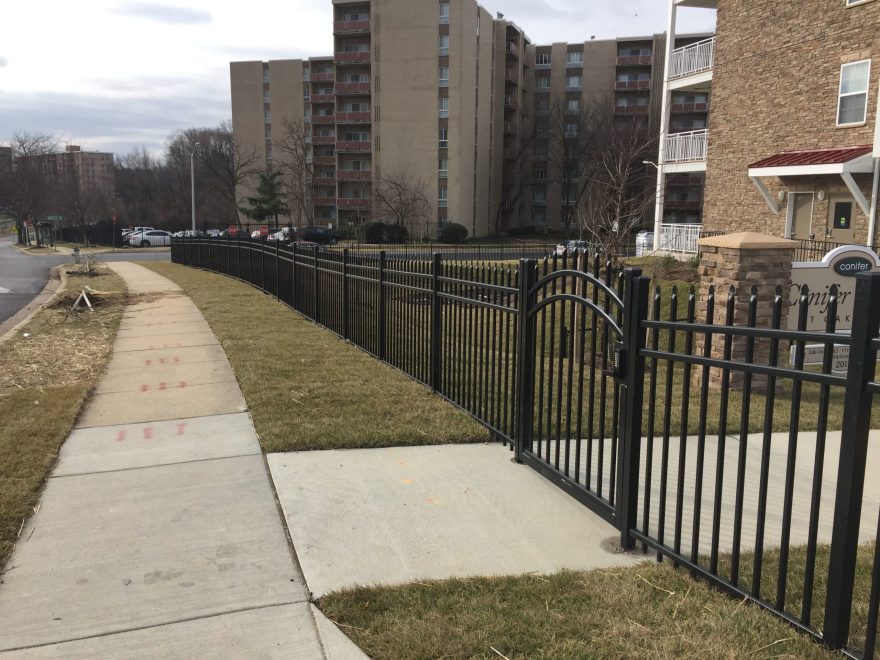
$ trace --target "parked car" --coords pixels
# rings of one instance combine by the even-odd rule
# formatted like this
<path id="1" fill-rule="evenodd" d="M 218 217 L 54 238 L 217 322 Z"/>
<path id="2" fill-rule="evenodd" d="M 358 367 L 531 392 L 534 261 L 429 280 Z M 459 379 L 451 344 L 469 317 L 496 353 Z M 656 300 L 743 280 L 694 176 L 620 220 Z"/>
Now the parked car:
<path id="1" fill-rule="evenodd" d="M 313 243 L 335 245 L 338 241 L 337 235 L 333 231 L 320 226 L 310 226 L 302 229 L 297 232 L 297 240 Z"/>
<path id="2" fill-rule="evenodd" d="M 123 238 L 131 234 L 154 230 L 154 227 L 141 226 L 140 227 L 126 228 L 122 229 L 122 234 Z"/>
<path id="3" fill-rule="evenodd" d="M 289 228 L 285 227 L 280 230 L 267 236 L 267 241 L 276 242 L 286 243 L 291 241 L 291 233 Z"/>
<path id="4" fill-rule="evenodd" d="M 554 254 L 558 256 L 562 256 L 567 252 L 570 254 L 579 249 L 589 249 L 590 245 L 587 241 L 579 240 L 570 240 L 565 243 L 557 244 L 554 251 L 551 256 Z"/>
<path id="5" fill-rule="evenodd" d="M 134 232 L 128 235 L 127 241 L 130 246 L 143 247 L 151 247 L 168 246 L 171 242 L 171 233 L 163 230 L 150 230 L 148 231 Z"/>

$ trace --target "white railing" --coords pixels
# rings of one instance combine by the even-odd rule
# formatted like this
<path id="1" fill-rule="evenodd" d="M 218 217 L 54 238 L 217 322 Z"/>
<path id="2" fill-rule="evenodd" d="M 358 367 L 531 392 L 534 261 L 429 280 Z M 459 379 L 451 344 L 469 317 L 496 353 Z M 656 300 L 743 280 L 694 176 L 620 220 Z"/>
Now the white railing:
<path id="1" fill-rule="evenodd" d="M 669 81 L 713 69 L 715 36 L 687 46 L 675 49 L 672 54 L 672 58 L 669 69 Z"/>
<path id="2" fill-rule="evenodd" d="M 673 252 L 694 253 L 698 253 L 698 243 L 702 229 L 702 225 L 694 224 L 662 224 L 661 228 L 659 244 L 659 250 Z"/>
<path id="3" fill-rule="evenodd" d="M 706 161 L 707 155 L 708 129 L 691 131 L 667 135 L 664 159 L 666 163 Z"/>

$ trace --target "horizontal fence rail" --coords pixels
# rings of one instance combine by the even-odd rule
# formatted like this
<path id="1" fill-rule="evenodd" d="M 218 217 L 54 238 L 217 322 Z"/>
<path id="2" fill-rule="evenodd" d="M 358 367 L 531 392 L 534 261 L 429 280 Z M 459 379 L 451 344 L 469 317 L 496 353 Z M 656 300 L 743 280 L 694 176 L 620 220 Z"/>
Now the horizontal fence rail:
<path id="1" fill-rule="evenodd" d="M 880 432 L 871 431 L 874 398 L 880 391 L 875 367 L 880 347 L 880 275 L 857 275 L 851 332 L 838 331 L 838 290 L 829 290 L 823 331 L 807 330 L 811 294 L 804 286 L 794 301 L 783 290 L 683 289 L 660 283 L 653 289 L 637 269 L 618 270 L 612 261 L 580 251 L 522 259 L 516 264 L 449 261 L 437 254 L 408 257 L 383 251 L 311 248 L 247 239 L 190 237 L 172 241 L 172 261 L 221 273 L 250 283 L 422 383 L 481 422 L 524 463 L 531 466 L 619 529 L 622 548 L 638 547 L 684 567 L 732 595 L 752 601 L 818 641 L 855 657 L 874 658 L 880 602 L 880 485 L 865 473 L 880 464 Z M 797 330 L 789 330 L 788 315 L 795 317 Z"/>

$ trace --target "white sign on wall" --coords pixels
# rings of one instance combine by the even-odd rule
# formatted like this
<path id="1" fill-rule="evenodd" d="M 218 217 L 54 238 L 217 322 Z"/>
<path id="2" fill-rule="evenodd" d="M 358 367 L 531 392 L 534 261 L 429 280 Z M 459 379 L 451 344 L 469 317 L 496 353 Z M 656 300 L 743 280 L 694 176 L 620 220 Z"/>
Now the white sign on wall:
<path id="1" fill-rule="evenodd" d="M 788 330 L 797 330 L 799 311 L 798 305 L 801 294 L 807 286 L 808 309 L 806 329 L 810 331 L 824 331 L 826 327 L 831 286 L 837 283 L 838 295 L 836 330 L 848 332 L 851 328 L 855 291 L 856 275 L 880 270 L 880 257 L 873 251 L 866 247 L 853 245 L 839 247 L 826 254 L 820 262 L 796 262 L 792 264 L 792 281 L 789 301 Z"/>

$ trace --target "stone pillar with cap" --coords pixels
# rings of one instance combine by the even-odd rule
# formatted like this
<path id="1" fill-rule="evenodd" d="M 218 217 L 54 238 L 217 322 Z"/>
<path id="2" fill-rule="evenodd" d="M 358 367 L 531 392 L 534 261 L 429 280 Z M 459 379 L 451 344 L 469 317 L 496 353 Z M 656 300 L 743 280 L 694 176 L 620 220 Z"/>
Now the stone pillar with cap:
<path id="1" fill-rule="evenodd" d="M 700 257 L 698 271 L 700 278 L 700 293 L 697 308 L 697 320 L 702 323 L 706 318 L 708 292 L 712 285 L 715 289 L 715 302 L 712 324 L 723 325 L 726 320 L 726 304 L 730 287 L 736 290 L 733 318 L 733 326 L 746 326 L 748 322 L 749 299 L 754 286 L 758 299 L 756 327 L 771 328 L 773 300 L 778 286 L 782 288 L 784 298 L 780 328 L 786 328 L 789 309 L 788 299 L 791 283 L 791 268 L 796 245 L 795 241 L 753 232 L 741 232 L 699 239 Z M 770 342 L 766 339 L 756 339 L 754 349 L 753 363 L 766 365 L 769 361 Z M 746 337 L 733 337 L 731 356 L 734 361 L 744 361 L 746 353 Z M 715 333 L 712 340 L 711 357 L 723 359 L 726 337 Z M 730 371 L 730 384 L 732 388 L 743 388 L 744 372 Z M 710 368 L 710 385 L 720 386 L 722 379 L 722 369 Z M 753 389 L 766 389 L 766 376 L 754 375 L 752 379 Z M 695 355 L 703 355 L 704 336 L 698 333 L 695 339 Z M 701 378 L 702 369 L 696 368 L 694 378 Z"/>

